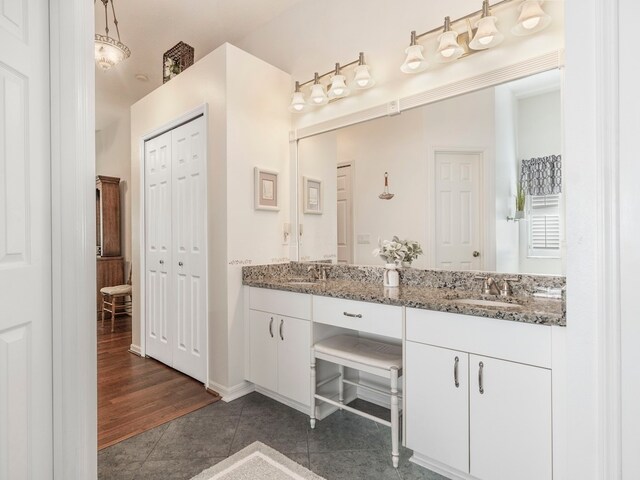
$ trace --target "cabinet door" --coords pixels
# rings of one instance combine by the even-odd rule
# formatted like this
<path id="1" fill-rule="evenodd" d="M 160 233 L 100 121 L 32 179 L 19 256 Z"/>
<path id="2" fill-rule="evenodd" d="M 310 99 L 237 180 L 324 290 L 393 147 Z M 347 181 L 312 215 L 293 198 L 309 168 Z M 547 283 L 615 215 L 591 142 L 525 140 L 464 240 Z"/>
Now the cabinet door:
<path id="1" fill-rule="evenodd" d="M 250 310 L 250 318 L 251 376 L 250 380 L 257 385 L 273 391 L 277 391 L 278 383 L 277 366 L 278 356 L 277 350 L 278 346 L 277 340 L 278 321 L 276 315 L 254 310 Z"/>
<path id="2" fill-rule="evenodd" d="M 407 446 L 416 452 L 467 473 L 469 464 L 468 369 L 468 354 L 452 350 L 411 342 L 406 342 L 405 352 L 406 358 L 405 386 L 406 406 Z"/>
<path id="3" fill-rule="evenodd" d="M 173 364 L 172 345 L 173 340 L 172 325 L 174 315 L 172 311 L 171 280 L 172 269 L 171 250 L 171 131 L 145 142 L 145 249 L 146 271 L 145 288 L 146 354 L 168 365 Z"/>
<path id="4" fill-rule="evenodd" d="M 470 355 L 470 473 L 475 477 L 485 480 L 544 480 L 552 478 L 551 370 L 480 356 Z"/>
<path id="5" fill-rule="evenodd" d="M 207 300 L 206 277 L 206 200 L 204 124 L 203 116 L 172 130 L 172 241 L 171 245 L 173 268 L 172 295 L 174 299 L 175 314 L 172 332 L 174 336 L 173 367 L 192 377 L 204 382 L 206 374 L 206 324 Z"/>
<path id="6" fill-rule="evenodd" d="M 310 405 L 310 358 L 311 352 L 310 321 L 280 316 L 278 320 L 277 331 L 278 341 L 278 393 L 304 405 Z"/>

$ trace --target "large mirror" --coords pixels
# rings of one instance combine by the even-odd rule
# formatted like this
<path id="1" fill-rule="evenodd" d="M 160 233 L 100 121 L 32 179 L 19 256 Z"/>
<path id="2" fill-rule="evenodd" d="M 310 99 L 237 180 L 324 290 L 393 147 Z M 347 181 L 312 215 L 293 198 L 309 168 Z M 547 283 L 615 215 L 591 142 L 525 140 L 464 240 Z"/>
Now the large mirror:
<path id="1" fill-rule="evenodd" d="M 399 115 L 381 118 L 301 139 L 298 144 L 299 198 L 299 260 L 382 266 L 384 260 L 372 253 L 381 243 L 395 238 L 418 242 L 424 253 L 411 263 L 413 267 L 461 270 L 481 270 L 519 273 L 564 274 L 564 209 L 561 160 L 562 142 L 561 83 L 559 71 L 554 70 L 406 111 Z M 388 176 L 388 187 L 385 191 L 385 172 Z"/>

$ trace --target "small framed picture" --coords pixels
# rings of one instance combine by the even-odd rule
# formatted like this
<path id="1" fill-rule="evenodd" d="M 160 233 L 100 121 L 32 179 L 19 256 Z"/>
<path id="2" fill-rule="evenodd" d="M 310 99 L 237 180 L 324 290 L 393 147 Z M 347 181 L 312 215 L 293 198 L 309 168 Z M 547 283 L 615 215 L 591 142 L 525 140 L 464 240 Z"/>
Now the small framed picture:
<path id="1" fill-rule="evenodd" d="M 303 210 L 305 214 L 323 214 L 323 199 L 322 182 L 319 180 L 307 177 L 303 177 L 303 183 L 304 201 Z"/>
<path id="2" fill-rule="evenodd" d="M 278 172 L 262 169 L 258 167 L 255 167 L 254 172 L 254 208 L 257 210 L 268 210 L 277 211 L 279 210 L 278 195 Z"/>

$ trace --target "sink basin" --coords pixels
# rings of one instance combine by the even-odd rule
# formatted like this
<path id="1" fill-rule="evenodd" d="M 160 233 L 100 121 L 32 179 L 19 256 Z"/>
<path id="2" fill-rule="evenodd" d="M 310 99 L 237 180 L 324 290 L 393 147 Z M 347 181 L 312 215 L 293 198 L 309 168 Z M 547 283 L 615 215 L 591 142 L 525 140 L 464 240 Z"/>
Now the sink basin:
<path id="1" fill-rule="evenodd" d="M 521 308 L 521 305 L 513 303 L 489 300 L 464 298 L 452 300 L 455 303 L 462 304 L 481 307 L 494 307 L 506 309 L 516 309 Z"/>

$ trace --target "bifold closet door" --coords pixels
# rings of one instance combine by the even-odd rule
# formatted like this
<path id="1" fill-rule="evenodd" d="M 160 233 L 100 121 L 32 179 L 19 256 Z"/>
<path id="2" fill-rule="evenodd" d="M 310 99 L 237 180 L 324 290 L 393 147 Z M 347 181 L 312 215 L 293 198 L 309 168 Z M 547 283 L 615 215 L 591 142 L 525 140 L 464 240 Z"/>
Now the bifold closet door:
<path id="1" fill-rule="evenodd" d="M 146 318 L 146 354 L 168 365 L 172 364 L 172 335 L 171 274 L 172 270 L 171 253 L 171 217 L 169 213 L 171 209 L 171 131 L 145 142 L 145 198 L 146 280 L 145 304 Z"/>
<path id="2" fill-rule="evenodd" d="M 205 256 L 206 198 L 204 118 L 200 117 L 172 131 L 172 253 L 173 299 L 175 311 L 175 342 L 173 342 L 173 367 L 195 378 L 204 382 L 206 371 L 206 260 Z"/>

